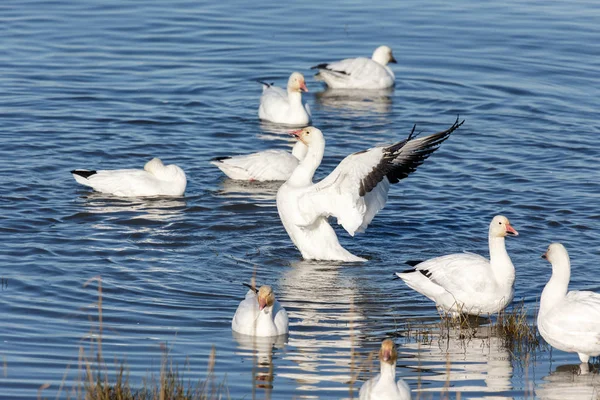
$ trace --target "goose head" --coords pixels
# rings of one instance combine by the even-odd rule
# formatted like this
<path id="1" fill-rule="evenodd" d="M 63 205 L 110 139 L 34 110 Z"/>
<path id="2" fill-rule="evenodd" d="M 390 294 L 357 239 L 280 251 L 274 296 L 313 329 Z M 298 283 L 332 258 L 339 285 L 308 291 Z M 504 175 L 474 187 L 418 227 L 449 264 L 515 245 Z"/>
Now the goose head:
<path id="1" fill-rule="evenodd" d="M 546 260 L 550 262 L 553 266 L 559 264 L 566 262 L 569 263 L 569 256 L 567 251 L 565 247 L 560 243 L 553 243 L 549 245 L 547 250 L 541 257 Z"/>
<path id="2" fill-rule="evenodd" d="M 491 223 L 490 222 L 489 233 L 490 237 L 499 237 L 514 236 L 518 236 L 518 232 L 511 226 L 510 222 L 507 217 L 500 215 L 496 215 L 493 219 Z"/>
<path id="3" fill-rule="evenodd" d="M 393 55 L 390 47 L 384 45 L 377 48 L 374 52 L 372 56 L 372 60 L 380 64 L 385 66 L 389 63 L 397 63 L 397 62 Z"/>
<path id="4" fill-rule="evenodd" d="M 273 306 L 275 302 L 275 297 L 272 289 L 269 285 L 265 285 L 260 287 L 257 295 L 257 299 L 259 306 L 259 310 L 268 313 L 271 311 Z"/>
<path id="5" fill-rule="evenodd" d="M 295 73 L 292 73 L 288 81 L 287 87 L 287 91 L 290 92 L 308 92 L 308 90 L 305 83 L 305 79 L 303 75 L 302 74 L 298 72 L 293 72 Z"/>
<path id="6" fill-rule="evenodd" d="M 154 158 L 147 162 L 144 167 L 144 170 L 150 173 L 160 180 L 171 181 L 181 181 L 186 182 L 186 177 L 185 173 L 181 168 L 176 165 L 172 164 L 165 166 L 163 162 L 158 158 Z"/>
<path id="7" fill-rule="evenodd" d="M 382 342 L 379 354 L 379 358 L 381 363 L 386 363 L 392 365 L 396 365 L 397 356 L 397 352 L 395 344 L 391 339 L 386 339 Z"/>
<path id="8" fill-rule="evenodd" d="M 318 129 L 314 127 L 310 126 L 308 127 L 290 132 L 290 134 L 296 138 L 296 139 L 304 144 L 309 147 L 313 144 L 320 143 L 324 143 L 324 138 L 322 132 Z"/>

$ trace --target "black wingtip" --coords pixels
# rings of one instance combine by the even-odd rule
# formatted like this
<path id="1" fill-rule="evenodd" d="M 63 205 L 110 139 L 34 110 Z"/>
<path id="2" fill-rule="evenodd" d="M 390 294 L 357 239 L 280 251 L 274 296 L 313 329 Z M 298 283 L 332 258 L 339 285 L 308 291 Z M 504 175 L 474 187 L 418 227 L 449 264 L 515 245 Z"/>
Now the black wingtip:
<path id="1" fill-rule="evenodd" d="M 325 69 L 327 68 L 329 64 L 325 63 L 322 63 L 315 66 L 313 66 L 309 69 Z"/>
<path id="2" fill-rule="evenodd" d="M 70 171 L 72 174 L 80 176 L 87 179 L 88 178 L 93 175 L 97 173 L 97 171 L 93 170 L 74 170 Z"/>
<path id="3" fill-rule="evenodd" d="M 220 157 L 215 157 L 210 160 L 211 161 L 222 161 L 228 159 L 232 158 L 230 157 L 232 156 L 222 156 Z"/>
<path id="4" fill-rule="evenodd" d="M 245 286 L 249 288 L 255 292 L 256 293 L 258 293 L 258 289 L 257 289 L 253 286 L 249 284 L 245 283 L 241 283 Z"/>
<path id="5" fill-rule="evenodd" d="M 267 86 L 265 87 L 269 87 L 273 86 L 274 83 L 269 83 L 259 80 L 256 81 L 261 84 Z"/>
<path id="6" fill-rule="evenodd" d="M 423 262 L 423 260 L 409 260 L 404 263 L 410 266 L 414 267 L 419 264 Z"/>

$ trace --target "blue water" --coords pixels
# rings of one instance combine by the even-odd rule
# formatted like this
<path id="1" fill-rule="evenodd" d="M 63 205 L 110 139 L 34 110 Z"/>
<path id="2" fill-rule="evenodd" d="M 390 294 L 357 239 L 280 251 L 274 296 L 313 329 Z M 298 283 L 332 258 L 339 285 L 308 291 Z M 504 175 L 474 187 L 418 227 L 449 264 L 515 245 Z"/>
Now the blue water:
<path id="1" fill-rule="evenodd" d="M 0 397 L 14 399 L 36 398 L 40 386 L 44 397 L 65 397 L 78 380 L 80 348 L 90 357 L 90 339 L 98 336 L 97 279 L 102 278 L 102 351 L 112 374 L 115 359 L 126 362 L 134 387 L 158 368 L 165 345 L 188 378 L 204 378 L 212 346 L 216 350 L 215 379 L 225 381 L 232 398 L 349 398 L 379 367 L 369 357 L 385 336 L 395 336 L 399 353 L 397 376 L 406 379 L 419 398 L 441 398 L 448 388 L 466 398 L 591 398 L 598 376 L 576 377 L 568 367 L 579 363 L 576 355 L 544 348 L 529 356 L 507 350 L 497 338 L 423 341 L 406 337 L 409 327 L 439 320 L 432 303 L 391 277 L 406 261 L 466 250 L 487 254 L 487 227 L 494 214 L 506 214 L 521 235 L 506 243 L 517 271 L 516 300 L 524 299 L 531 316 L 551 267 L 539 257 L 551 241 L 563 242 L 572 256 L 572 288 L 600 291 L 598 275 L 600 213 L 598 209 L 600 172 L 599 134 L 600 6 L 597 2 L 543 2 L 413 1 L 284 2 L 110 1 L 8 1 L 0 3 L 0 234 Z M 341 243 L 352 252 L 371 259 L 363 265 L 341 265 L 302 261 L 279 222 L 274 200 L 277 184 L 248 185 L 231 182 L 207 162 L 211 157 L 289 146 L 289 138 L 256 118 L 262 78 L 283 86 L 292 70 L 306 74 L 313 122 L 327 137 L 326 155 L 317 177 L 324 177 L 346 154 L 406 137 L 415 122 L 425 134 L 448 128 L 458 115 L 467 121 L 417 172 L 390 189 L 389 201 L 364 234 L 352 238 L 339 229 Z M 68 171 L 75 168 L 106 169 L 139 168 L 154 155 L 182 167 L 188 175 L 187 195 L 179 199 L 122 199 L 95 194 L 75 182 Z M 380 44 L 390 45 L 397 60 L 395 90 L 368 99 L 332 94 L 312 79 L 311 65 L 352 56 L 369 56 Z M 259 283 L 270 283 L 290 315 L 291 333 L 287 343 L 262 343 L 258 349 L 231 335 L 230 320 L 254 272 Z"/>

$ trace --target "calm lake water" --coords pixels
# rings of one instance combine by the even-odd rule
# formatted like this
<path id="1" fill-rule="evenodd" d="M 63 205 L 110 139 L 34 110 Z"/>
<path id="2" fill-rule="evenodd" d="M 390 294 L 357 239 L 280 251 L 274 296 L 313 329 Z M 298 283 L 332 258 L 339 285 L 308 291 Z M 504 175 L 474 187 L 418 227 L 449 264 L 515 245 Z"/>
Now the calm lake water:
<path id="1" fill-rule="evenodd" d="M 80 347 L 89 352 L 89 336 L 98 334 L 97 282 L 88 279 L 102 277 L 103 353 L 112 374 L 115 359 L 126 362 L 135 387 L 150 373 L 158 371 L 164 345 L 189 379 L 204 378 L 211 349 L 216 348 L 215 380 L 225 379 L 231 398 L 352 398 L 361 384 L 379 369 L 372 357 L 384 337 L 395 337 L 399 353 L 397 375 L 405 379 L 420 399 L 449 397 L 501 399 L 591 399 L 600 381 L 597 375 L 576 376 L 570 367 L 579 363 L 577 356 L 543 348 L 530 355 L 505 348 L 497 337 L 422 341 L 407 335 L 409 328 L 439 321 L 434 305 L 391 276 L 407 261 L 467 250 L 487 255 L 487 227 L 494 214 L 506 214 L 521 235 L 506 242 L 517 271 L 515 301 L 523 300 L 531 316 L 552 269 L 540 256 L 552 241 L 564 242 L 573 260 L 572 288 L 600 291 L 599 135 L 600 5 L 596 2 L 542 2 L 416 1 L 280 2 L 130 1 L 9 1 L 0 3 L 0 233 L 0 398 L 34 399 L 42 385 L 49 384 L 42 396 L 62 398 L 78 379 Z M 339 229 L 342 245 L 370 261 L 348 265 L 302 261 L 279 221 L 274 199 L 278 184 L 240 184 L 227 179 L 207 162 L 211 157 L 290 147 L 291 140 L 274 127 L 260 124 L 257 114 L 261 78 L 283 86 L 292 70 L 306 74 L 314 125 L 322 129 L 328 142 L 318 179 L 326 175 L 346 154 L 406 137 L 414 123 L 426 134 L 447 128 L 458 114 L 467 121 L 415 174 L 391 188 L 389 200 L 365 234 L 352 238 Z M 75 182 L 68 171 L 75 168 L 109 169 L 142 167 L 153 155 L 183 167 L 189 179 L 185 197 L 177 199 L 121 199 L 95 194 Z M 311 65 L 352 56 L 369 56 L 381 43 L 391 46 L 397 60 L 395 90 L 364 97 L 327 91 L 312 79 Z M 256 346 L 232 335 L 230 320 L 254 273 L 259 283 L 270 283 L 290 315 L 291 333 L 287 341 L 260 343 Z"/>

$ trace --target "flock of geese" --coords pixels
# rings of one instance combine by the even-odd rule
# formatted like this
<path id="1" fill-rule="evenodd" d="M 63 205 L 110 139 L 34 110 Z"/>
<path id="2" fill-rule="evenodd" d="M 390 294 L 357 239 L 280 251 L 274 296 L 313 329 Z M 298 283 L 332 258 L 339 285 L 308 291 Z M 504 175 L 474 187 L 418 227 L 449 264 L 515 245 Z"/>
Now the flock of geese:
<path id="1" fill-rule="evenodd" d="M 458 119 L 445 131 L 418 138 L 414 128 L 407 138 L 391 145 L 375 147 L 349 155 L 323 180 L 313 184 L 314 173 L 321 163 L 325 149 L 325 137 L 319 129 L 309 126 L 291 132 L 297 141 L 291 152 L 280 150 L 266 150 L 254 154 L 215 158 L 211 162 L 231 179 L 250 181 L 284 181 L 277 193 L 276 199 L 278 212 L 284 228 L 304 259 L 349 262 L 363 262 L 368 260 L 352 254 L 341 246 L 328 218 L 333 217 L 351 236 L 364 231 L 375 216 L 386 204 L 389 186 L 406 177 L 427 159 L 456 130 L 465 122 Z M 452 314 L 491 314 L 501 311 L 512 301 L 514 293 L 515 269 L 505 246 L 505 237 L 519 235 L 508 219 L 499 215 L 493 218 L 489 226 L 489 259 L 473 253 L 456 253 L 410 264 L 413 268 L 395 274 L 411 288 L 431 299 L 439 309 Z M 563 244 L 553 242 L 542 257 L 552 264 L 552 276 L 542 292 L 537 323 L 540 334 L 550 344 L 560 350 L 578 353 L 581 363 L 587 363 L 590 357 L 600 355 L 600 295 L 589 291 L 568 291 L 570 276 L 570 259 Z M 185 172 L 177 165 L 164 165 L 160 159 L 154 157 L 141 169 L 101 170 L 71 170 L 75 181 L 103 193 L 126 197 L 155 196 L 183 196 L 187 183 Z M 314 77 L 332 88 L 360 90 L 384 89 L 394 86 L 395 75 L 387 64 L 396 62 L 389 46 L 379 46 L 370 58 L 359 57 L 314 66 L 320 72 Z M 270 285 L 257 288 L 251 287 L 237 309 L 232 321 L 232 330 L 241 334 L 262 337 L 289 334 L 288 313 L 277 301 Z M 292 126 L 307 126 L 311 121 L 310 107 L 302 102 L 302 92 L 308 92 L 304 76 L 295 71 L 289 78 L 286 90 L 264 82 L 258 113 L 261 120 Z M 387 339 L 382 342 L 379 354 L 380 374 L 364 383 L 360 391 L 360 399 L 410 399 L 410 387 L 403 381 L 394 382 L 397 352 L 393 341 Z"/>

